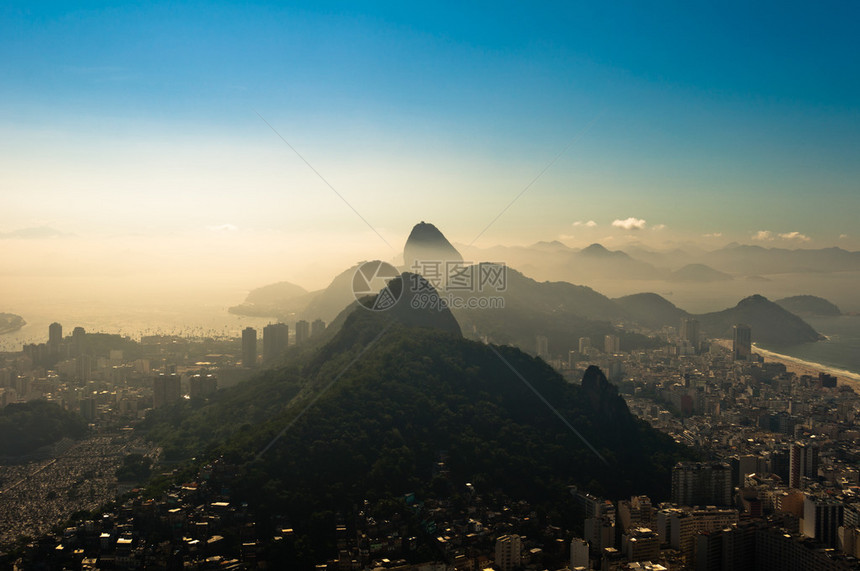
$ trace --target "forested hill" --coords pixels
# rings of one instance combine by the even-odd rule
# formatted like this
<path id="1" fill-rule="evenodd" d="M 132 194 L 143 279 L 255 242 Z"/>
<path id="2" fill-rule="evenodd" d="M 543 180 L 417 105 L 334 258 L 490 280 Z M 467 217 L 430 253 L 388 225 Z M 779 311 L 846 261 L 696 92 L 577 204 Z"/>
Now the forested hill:
<path id="1" fill-rule="evenodd" d="M 542 361 L 511 347 L 490 346 L 463 339 L 454 332 L 404 325 L 385 314 L 359 310 L 348 316 L 341 331 L 322 350 L 326 359 L 311 359 L 290 369 L 267 372 L 259 378 L 219 394 L 213 402 L 181 415 L 149 419 L 151 434 L 170 439 L 173 444 L 196 441 L 199 448 L 187 453 L 219 455 L 240 469 L 238 497 L 264 514 L 287 514 L 298 535 L 313 533 L 303 526 L 317 514 L 349 511 L 354 505 L 413 492 L 420 497 L 440 497 L 471 482 L 478 490 L 502 492 L 510 497 L 551 505 L 568 497 L 569 484 L 612 498 L 646 493 L 656 500 L 668 498 L 671 466 L 690 453 L 630 414 L 622 398 L 596 367 L 588 370 L 583 386 L 570 385 Z M 540 393 L 583 438 L 562 421 L 534 392 Z M 222 441 L 206 439 L 213 432 L 221 435 Z"/>
<path id="2" fill-rule="evenodd" d="M 78 414 L 64 410 L 56 404 L 41 400 L 35 400 L 24 403 L 12 403 L 0 410 L 0 457 L 17 457 L 31 453 L 43 446 L 52 444 L 64 437 L 79 438 L 86 434 L 87 426 L 85 420 Z"/>

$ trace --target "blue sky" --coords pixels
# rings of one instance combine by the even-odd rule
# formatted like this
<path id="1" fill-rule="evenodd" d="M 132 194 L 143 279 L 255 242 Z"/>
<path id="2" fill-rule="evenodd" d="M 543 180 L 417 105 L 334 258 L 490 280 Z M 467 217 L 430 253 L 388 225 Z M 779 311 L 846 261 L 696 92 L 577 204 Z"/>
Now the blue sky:
<path id="1" fill-rule="evenodd" d="M 562 149 L 569 148 L 480 239 L 479 245 L 561 239 L 569 244 L 642 242 L 656 247 L 691 242 L 711 248 L 735 241 L 785 247 L 860 246 L 856 224 L 860 200 L 860 45 L 855 29 L 860 10 L 856 4 L 726 3 L 570 3 L 447 3 L 171 3 L 10 4 L 0 10 L 0 193 L 0 234 L 44 225 L 75 236 L 169 235 L 190 240 L 227 227 L 251 241 L 270 232 L 289 240 L 293 234 L 381 245 L 367 227 L 257 116 L 261 115 L 397 248 L 418 220 L 434 221 L 454 241 L 469 243 Z"/>

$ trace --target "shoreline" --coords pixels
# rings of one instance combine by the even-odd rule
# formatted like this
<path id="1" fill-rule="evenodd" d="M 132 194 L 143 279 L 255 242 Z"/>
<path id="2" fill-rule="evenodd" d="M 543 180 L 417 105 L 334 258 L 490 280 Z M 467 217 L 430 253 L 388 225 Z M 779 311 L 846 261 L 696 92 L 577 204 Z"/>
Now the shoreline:
<path id="1" fill-rule="evenodd" d="M 860 390 L 860 374 L 848 370 L 813 362 L 808 361 L 788 355 L 778 353 L 753 345 L 753 352 L 760 354 L 766 360 L 782 363 L 790 371 L 798 375 L 809 375 L 816 376 L 821 372 L 836 376 L 838 380 L 836 384 L 845 384 L 856 390 Z"/>
<path id="2" fill-rule="evenodd" d="M 814 362 L 764 349 L 753 344 L 752 348 L 753 352 L 758 354 L 766 361 L 777 362 L 785 365 L 787 370 L 799 376 L 806 375 L 817 377 L 820 371 L 837 377 L 837 385 L 846 384 L 860 394 L 860 373 L 836 367 Z M 723 347 L 730 350 L 732 341 L 725 339 L 715 339 L 717 343 Z"/>

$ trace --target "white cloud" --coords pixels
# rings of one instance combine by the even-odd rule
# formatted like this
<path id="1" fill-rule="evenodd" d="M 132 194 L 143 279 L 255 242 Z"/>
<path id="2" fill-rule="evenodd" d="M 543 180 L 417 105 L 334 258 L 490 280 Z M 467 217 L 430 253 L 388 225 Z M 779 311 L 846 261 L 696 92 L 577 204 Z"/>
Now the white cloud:
<path id="1" fill-rule="evenodd" d="M 587 228 L 592 228 L 597 226 L 597 223 L 593 220 L 589 220 L 585 222 L 581 221 L 577 221 L 573 223 L 573 226 L 577 227 L 582 226 L 589 227 Z"/>
<path id="2" fill-rule="evenodd" d="M 703 237 L 708 238 L 717 238 L 722 237 L 722 233 L 720 232 L 717 232 L 713 233 L 703 234 Z"/>
<path id="3" fill-rule="evenodd" d="M 849 237 L 848 234 L 843 234 L 845 233 L 841 234 L 840 234 L 839 238 L 842 239 L 847 239 Z"/>
<path id="4" fill-rule="evenodd" d="M 659 224 L 652 227 L 652 230 L 658 231 L 666 229 L 668 227 L 664 224 Z"/>
<path id="5" fill-rule="evenodd" d="M 630 217 L 624 220 L 617 219 L 612 222 L 612 226 L 622 228 L 626 230 L 640 230 L 644 229 L 646 225 L 646 221 L 643 219 L 637 219 L 633 217 Z"/>
<path id="6" fill-rule="evenodd" d="M 788 240 L 796 240 L 804 242 L 810 241 L 809 237 L 797 231 L 793 231 L 791 232 L 778 234 L 780 238 Z"/>
<path id="7" fill-rule="evenodd" d="M 767 230 L 758 230 L 752 237 L 753 240 L 762 241 L 773 241 L 774 237 L 772 232 Z"/>

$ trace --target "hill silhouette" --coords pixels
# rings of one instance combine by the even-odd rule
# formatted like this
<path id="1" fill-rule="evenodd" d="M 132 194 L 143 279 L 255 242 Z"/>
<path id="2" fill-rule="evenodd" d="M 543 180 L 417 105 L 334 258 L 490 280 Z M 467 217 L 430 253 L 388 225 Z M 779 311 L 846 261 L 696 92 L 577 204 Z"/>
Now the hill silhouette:
<path id="1" fill-rule="evenodd" d="M 678 327 L 680 318 L 691 315 L 656 294 L 637 294 L 613 300 L 588 287 L 560 281 L 537 281 L 510 267 L 506 267 L 506 287 L 500 293 L 490 289 L 454 293 L 462 298 L 497 298 L 503 302 L 474 308 L 453 307 L 453 313 L 467 337 L 514 345 L 528 352 L 536 352 L 536 336 L 547 337 L 550 356 L 564 356 L 577 345 L 580 337 L 590 338 L 594 346 L 600 346 L 606 334 L 620 335 L 623 350 L 656 347 L 659 341 L 616 327 L 622 322 L 633 323 L 656 330 L 666 326 Z M 510 248 L 501 250 L 526 252 L 528 259 L 540 259 L 542 263 L 560 263 L 568 274 L 582 277 L 584 282 L 596 276 L 614 276 L 625 279 L 668 279 L 676 281 L 709 282 L 733 279 L 729 275 L 703 264 L 691 263 L 672 273 L 633 258 L 623 251 L 612 251 L 597 243 L 576 252 L 559 242 L 540 242 L 528 248 Z M 714 337 L 727 336 L 735 323 L 748 323 L 754 326 L 756 339 L 761 343 L 782 345 L 802 343 L 821 339 L 804 321 L 761 297 L 766 303 L 739 303 L 737 307 L 694 317 L 700 320 L 703 332 Z M 344 306 L 353 301 L 352 280 L 358 264 L 338 275 L 326 289 L 300 296 L 282 305 L 301 303 L 302 307 L 293 314 L 294 318 L 333 320 Z M 443 283 L 434 284 L 444 288 L 445 261 L 462 261 L 460 254 L 434 225 L 422 222 L 414 227 L 404 249 L 404 260 L 420 259 L 441 264 L 436 269 Z M 765 249 L 758 247 L 732 245 L 712 254 L 730 257 L 751 252 L 771 259 L 813 260 L 817 251 Z M 825 253 L 840 259 L 853 254 L 836 249 Z M 478 275 L 483 267 L 499 265 L 484 262 L 469 266 Z M 453 293 L 449 284 L 443 294 Z M 817 311 L 827 311 L 819 302 Z M 253 296 L 265 297 L 260 291 Z"/>
<path id="2" fill-rule="evenodd" d="M 615 303 L 624 310 L 631 319 L 643 326 L 657 330 L 668 325 L 677 327 L 680 322 L 681 318 L 690 316 L 687 312 L 679 308 L 661 296 L 655 293 L 638 293 L 615 299 Z"/>
<path id="3" fill-rule="evenodd" d="M 285 281 L 272 284 L 251 290 L 243 303 L 237 306 L 230 307 L 228 311 L 235 314 L 252 316 L 285 318 L 302 310 L 314 296 L 300 286 Z"/>
<path id="4" fill-rule="evenodd" d="M 604 336 L 608 334 L 620 335 L 622 346 L 626 349 L 654 347 L 657 342 L 644 336 L 620 330 L 611 323 L 627 319 L 627 313 L 612 300 L 588 287 L 562 282 L 538 282 L 511 268 L 506 268 L 507 283 L 504 292 L 489 290 L 470 294 L 479 297 L 496 297 L 504 300 L 503 307 L 487 307 L 479 309 L 455 308 L 453 312 L 466 335 L 473 338 L 485 337 L 494 343 L 514 345 L 534 354 L 536 335 L 546 336 L 549 341 L 549 350 L 552 355 L 566 355 L 571 348 L 577 347 L 579 337 L 590 337 L 595 346 L 602 345 Z"/>
<path id="5" fill-rule="evenodd" d="M 732 325 L 742 323 L 749 325 L 752 329 L 753 341 L 773 345 L 788 345 L 821 340 L 822 336 L 803 320 L 780 306 L 760 295 L 753 295 L 742 300 L 734 307 L 722 311 L 695 316 L 700 322 L 702 331 L 713 337 L 730 337 Z"/>
<path id="6" fill-rule="evenodd" d="M 810 295 L 800 295 L 779 299 L 774 302 L 787 310 L 799 316 L 837 316 L 842 315 L 841 310 L 833 303 L 823 298 Z"/>
<path id="7" fill-rule="evenodd" d="M 736 274 L 747 274 L 760 275 L 786 273 L 825 272 L 840 272 L 852 270 L 860 270 L 860 252 L 852 252 L 836 247 L 817 249 L 800 249 L 766 248 L 756 245 L 742 245 L 732 243 L 721 249 L 708 253 L 702 257 L 702 262 L 718 269 Z"/>
<path id="8" fill-rule="evenodd" d="M 668 280 L 682 282 L 703 282 L 728 281 L 734 279 L 731 275 L 721 272 L 703 264 L 693 263 L 695 264 L 688 264 L 681 268 L 671 273 Z"/>
<path id="9" fill-rule="evenodd" d="M 341 329 L 324 345 L 307 358 L 216 394 L 208 403 L 188 401 L 151 412 L 142 427 L 165 446 L 165 455 L 220 456 L 240 470 L 235 496 L 270 517 L 288 513 L 297 534 L 312 542 L 313 530 L 309 523 L 336 511 L 345 512 L 367 500 L 373 502 L 413 492 L 419 497 L 440 497 L 471 482 L 480 491 L 496 491 L 510 497 L 550 505 L 569 500 L 568 486 L 573 485 L 615 498 L 644 492 L 659 500 L 668 496 L 671 466 L 691 453 L 631 414 L 617 390 L 595 366 L 587 369 L 582 386 L 570 385 L 542 361 L 511 347 L 493 346 L 465 339 L 451 325 L 450 311 L 412 307 L 409 302 L 399 311 L 369 311 L 356 306 L 346 310 Z M 546 399 L 564 420 L 560 420 L 541 398 Z M 406 274 L 400 286 L 410 283 Z"/>
<path id="10" fill-rule="evenodd" d="M 9 313 L 0 313 L 0 334 L 10 333 L 21 329 L 26 323 L 22 317 L 18 315 Z"/>
<path id="11" fill-rule="evenodd" d="M 423 221 L 414 226 L 404 246 L 404 265 L 406 269 L 416 271 L 420 269 L 415 265 L 423 261 L 437 262 L 456 261 L 463 261 L 461 254 L 434 225 Z"/>
<path id="12" fill-rule="evenodd" d="M 624 252 L 619 250 L 612 251 L 597 242 L 577 252 L 569 255 L 567 264 L 568 268 L 568 274 L 573 278 L 580 275 L 599 276 L 606 278 L 633 279 L 660 279 L 665 277 L 666 273 L 647 262 L 636 259 Z"/>

